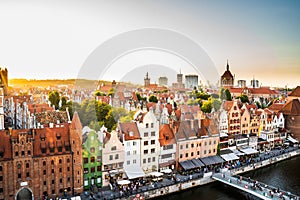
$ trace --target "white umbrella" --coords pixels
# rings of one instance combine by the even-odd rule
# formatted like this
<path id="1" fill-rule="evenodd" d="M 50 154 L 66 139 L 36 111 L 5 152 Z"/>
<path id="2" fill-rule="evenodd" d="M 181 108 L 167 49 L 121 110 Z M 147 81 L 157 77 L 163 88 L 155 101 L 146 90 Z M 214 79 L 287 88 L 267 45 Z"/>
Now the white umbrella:
<path id="1" fill-rule="evenodd" d="M 162 172 L 167 174 L 172 173 L 172 170 L 170 169 L 164 169 L 166 170 L 162 170 Z"/>
<path id="2" fill-rule="evenodd" d="M 149 174 L 149 175 L 157 177 L 163 176 L 163 173 L 159 172 L 152 172 L 150 173 Z"/>
<path id="3" fill-rule="evenodd" d="M 131 182 L 128 180 L 120 180 L 116 182 L 120 185 L 130 184 L 129 183 Z"/>

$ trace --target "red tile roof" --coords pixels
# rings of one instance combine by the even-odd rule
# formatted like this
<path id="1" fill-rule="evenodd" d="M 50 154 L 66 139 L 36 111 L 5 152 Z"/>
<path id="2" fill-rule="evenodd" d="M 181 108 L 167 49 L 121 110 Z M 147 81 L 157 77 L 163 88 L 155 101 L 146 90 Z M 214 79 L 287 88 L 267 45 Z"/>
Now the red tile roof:
<path id="1" fill-rule="evenodd" d="M 300 97 L 300 86 L 297 86 L 288 96 Z"/>
<path id="2" fill-rule="evenodd" d="M 136 122 L 128 122 L 126 123 L 119 123 L 119 130 L 123 135 L 124 133 L 124 138 L 126 141 L 129 140 L 134 140 L 142 138 L 140 136 L 140 135 Z"/>
<path id="3" fill-rule="evenodd" d="M 175 136 L 169 124 L 163 124 L 160 126 L 159 133 L 159 138 L 160 146 L 165 146 L 169 145 L 174 144 L 176 143 Z"/>
<path id="4" fill-rule="evenodd" d="M 286 103 L 280 111 L 284 114 L 287 115 L 300 115 L 300 103 L 298 99 L 294 99 Z"/>

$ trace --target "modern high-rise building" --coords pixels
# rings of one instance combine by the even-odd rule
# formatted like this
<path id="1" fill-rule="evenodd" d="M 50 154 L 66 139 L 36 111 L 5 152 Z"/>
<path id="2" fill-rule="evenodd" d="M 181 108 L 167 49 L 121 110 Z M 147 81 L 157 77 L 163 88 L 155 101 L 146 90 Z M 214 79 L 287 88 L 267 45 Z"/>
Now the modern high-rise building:
<path id="1" fill-rule="evenodd" d="M 185 88 L 192 89 L 196 88 L 197 90 L 198 88 L 198 75 L 186 75 L 185 78 Z"/>
<path id="2" fill-rule="evenodd" d="M 168 78 L 165 76 L 161 77 L 159 77 L 158 82 L 159 82 L 159 86 L 167 86 L 168 84 Z"/>

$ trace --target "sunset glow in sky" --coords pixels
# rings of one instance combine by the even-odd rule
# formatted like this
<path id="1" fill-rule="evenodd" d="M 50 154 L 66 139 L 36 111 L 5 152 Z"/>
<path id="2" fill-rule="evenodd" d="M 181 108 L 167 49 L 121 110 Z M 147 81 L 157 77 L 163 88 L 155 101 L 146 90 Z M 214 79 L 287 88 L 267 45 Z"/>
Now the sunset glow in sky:
<path id="1" fill-rule="evenodd" d="M 69 0 L 39 1 L 4 1 L 0 0 L 0 22 L 1 26 L 0 41 L 0 66 L 8 68 L 9 72 L 9 78 L 21 78 L 36 79 L 59 78 L 64 79 L 77 77 L 81 67 L 87 58 L 97 47 L 110 38 L 128 31 L 150 27 L 176 31 L 190 38 L 204 49 L 215 65 L 220 75 L 224 72 L 227 59 L 229 59 L 230 68 L 237 80 L 246 79 L 248 84 L 253 77 L 259 80 L 262 85 L 295 87 L 300 84 L 300 1 L 292 0 L 265 0 L 243 1 L 237 0 L 201 1 L 137 1 L 90 1 Z M 128 66 L 132 65 L 139 66 L 146 66 L 145 62 L 134 62 L 135 57 L 131 54 L 131 62 L 128 56 L 125 64 L 117 70 L 123 74 L 129 73 Z M 180 62 L 163 62 L 161 55 L 148 64 L 158 64 L 172 63 L 178 66 L 166 66 L 177 72 L 180 68 L 184 74 L 185 66 Z"/>

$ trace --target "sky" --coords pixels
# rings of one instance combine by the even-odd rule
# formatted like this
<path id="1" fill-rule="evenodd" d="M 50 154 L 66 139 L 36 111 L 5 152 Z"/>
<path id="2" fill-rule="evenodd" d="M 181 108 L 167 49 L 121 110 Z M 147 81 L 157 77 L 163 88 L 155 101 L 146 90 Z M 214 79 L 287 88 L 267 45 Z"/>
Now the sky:
<path id="1" fill-rule="evenodd" d="M 57 78 L 59 79 L 78 78 L 81 70 L 95 50 L 110 40 L 117 41 L 117 38 L 127 32 L 148 28 L 167 30 L 182 35 L 201 47 L 203 51 L 195 52 L 191 48 L 190 53 L 208 57 L 220 76 L 223 72 L 228 58 L 231 72 L 235 75 L 235 80 L 244 79 L 249 85 L 251 79 L 255 78 L 264 86 L 283 86 L 294 87 L 300 84 L 300 1 L 292 0 L 225 0 L 174 1 L 169 0 L 161 1 L 137 1 L 61 0 L 48 0 L 8 1 L 0 0 L 0 66 L 8 69 L 10 78 L 45 79 Z M 196 68 L 206 67 L 206 63 L 200 64 L 189 58 L 171 49 L 165 51 L 147 49 L 142 45 L 138 52 L 134 49 L 127 49 L 127 52 L 121 52 L 121 48 L 111 49 L 116 57 L 110 57 L 105 53 L 98 55 L 99 59 L 108 57 L 111 61 L 109 65 L 103 66 L 107 71 L 98 78 L 120 81 L 130 73 L 138 77 L 144 77 L 146 72 L 142 73 L 140 69 L 146 66 L 161 66 L 161 76 L 172 75 L 181 70 L 183 74 L 197 73 Z M 205 78 L 207 71 L 200 70 Z M 142 38 L 137 38 L 138 42 L 142 43 Z M 150 82 L 158 82 L 153 77 Z M 140 79 L 131 78 L 133 82 Z M 122 45 L 126 41 L 118 41 Z M 136 41 L 132 37 L 129 41 Z M 99 61 L 99 65 L 104 64 Z"/>

